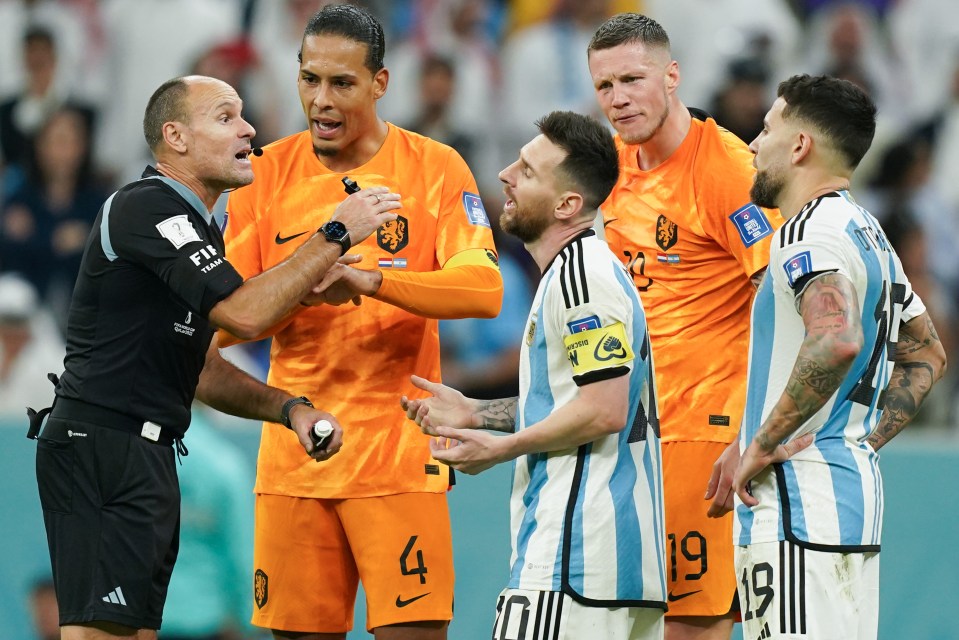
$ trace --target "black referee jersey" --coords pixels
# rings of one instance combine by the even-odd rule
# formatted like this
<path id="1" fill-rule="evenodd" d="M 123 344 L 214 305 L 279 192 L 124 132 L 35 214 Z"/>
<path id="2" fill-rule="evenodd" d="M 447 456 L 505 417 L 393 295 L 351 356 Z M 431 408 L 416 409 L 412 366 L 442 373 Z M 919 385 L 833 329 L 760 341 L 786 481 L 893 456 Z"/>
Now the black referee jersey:
<path id="1" fill-rule="evenodd" d="M 56 392 L 58 397 L 76 400 L 125 414 L 139 422 L 152 421 L 174 437 L 182 437 L 190 422 L 190 408 L 214 330 L 206 318 L 214 305 L 242 285 L 242 278 L 225 258 L 222 234 L 199 197 L 183 184 L 160 175 L 153 167 L 147 167 L 141 179 L 123 187 L 104 202 L 86 246 L 69 313 L 65 367 Z"/>

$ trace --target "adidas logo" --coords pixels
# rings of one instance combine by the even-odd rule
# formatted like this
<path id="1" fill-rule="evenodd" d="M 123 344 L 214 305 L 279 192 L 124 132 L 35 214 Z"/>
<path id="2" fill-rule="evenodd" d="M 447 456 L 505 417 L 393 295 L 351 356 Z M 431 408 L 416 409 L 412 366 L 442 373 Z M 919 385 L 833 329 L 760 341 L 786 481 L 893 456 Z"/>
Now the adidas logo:
<path id="1" fill-rule="evenodd" d="M 118 586 L 112 591 L 102 598 L 103 601 L 115 604 L 119 604 L 123 606 L 128 606 L 123 595 L 121 587 Z"/>

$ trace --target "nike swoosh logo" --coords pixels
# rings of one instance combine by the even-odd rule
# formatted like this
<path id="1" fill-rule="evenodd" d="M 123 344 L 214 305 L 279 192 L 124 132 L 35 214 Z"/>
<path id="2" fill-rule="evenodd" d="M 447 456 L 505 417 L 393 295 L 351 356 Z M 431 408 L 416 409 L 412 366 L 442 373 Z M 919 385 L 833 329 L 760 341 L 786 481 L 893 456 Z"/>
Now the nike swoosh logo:
<path id="1" fill-rule="evenodd" d="M 278 232 L 275 238 L 275 242 L 277 245 L 281 245 L 303 235 L 309 232 L 304 231 L 304 232 L 299 233 L 286 237 L 281 237 L 280 233 Z"/>
<path id="2" fill-rule="evenodd" d="M 668 602 L 674 602 L 678 601 L 695 594 L 700 592 L 703 590 L 698 590 L 675 595 L 671 592 L 669 593 L 667 598 Z"/>
<path id="3" fill-rule="evenodd" d="M 603 224 L 603 226 L 604 228 L 611 224 L 612 223 L 618 220 L 619 219 L 614 218 L 613 219 L 605 220 Z"/>
<path id="4" fill-rule="evenodd" d="M 405 607 L 410 604 L 420 599 L 425 597 L 432 592 L 428 592 L 423 594 L 416 596 L 407 600 L 404 600 L 398 595 L 395 602 L 396 607 L 401 608 Z"/>

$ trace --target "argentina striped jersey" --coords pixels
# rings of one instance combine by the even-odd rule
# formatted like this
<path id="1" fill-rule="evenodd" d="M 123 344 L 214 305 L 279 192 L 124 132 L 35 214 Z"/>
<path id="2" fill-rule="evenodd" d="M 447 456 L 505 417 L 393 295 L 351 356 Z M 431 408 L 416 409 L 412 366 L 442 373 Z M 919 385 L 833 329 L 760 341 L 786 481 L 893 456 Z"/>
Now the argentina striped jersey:
<path id="1" fill-rule="evenodd" d="M 522 456 L 514 462 L 511 508 L 512 547 L 510 588 L 565 592 L 587 606 L 643 606 L 665 608 L 664 535 L 660 442 L 652 359 L 643 309 L 629 274 L 603 241 L 589 230 L 565 246 L 542 277 L 535 296 L 521 350 L 520 389 L 516 422 L 518 431 L 538 423 L 576 397 L 579 386 L 621 375 L 629 376 L 629 420 L 622 430 L 574 449 Z"/>
<path id="2" fill-rule="evenodd" d="M 926 311 L 905 275 L 901 263 L 875 218 L 855 202 L 847 191 L 839 191 L 814 199 L 779 229 L 771 245 L 769 266 L 753 305 L 746 409 L 740 435 L 740 450 L 745 450 L 783 393 L 806 332 L 798 309 L 802 291 L 817 274 L 836 272 L 849 279 L 857 293 L 864 338 L 863 346 L 837 391 L 790 439 L 814 432 L 813 445 L 754 478 L 750 488 L 760 504 L 750 510 L 737 499 L 733 539 L 740 545 L 787 539 L 812 549 L 839 551 L 877 551 L 880 545 L 883 496 L 877 454 L 866 441 L 881 419 L 884 392 L 892 373 L 891 350 L 897 341 L 899 326 Z"/>

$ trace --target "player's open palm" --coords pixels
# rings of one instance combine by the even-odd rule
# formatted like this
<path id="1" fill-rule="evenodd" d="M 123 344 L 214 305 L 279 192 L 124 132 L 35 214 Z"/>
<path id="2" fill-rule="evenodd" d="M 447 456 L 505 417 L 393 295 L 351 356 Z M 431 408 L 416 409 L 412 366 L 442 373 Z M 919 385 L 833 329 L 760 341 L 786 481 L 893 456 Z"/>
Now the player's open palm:
<path id="1" fill-rule="evenodd" d="M 459 429 L 468 429 L 473 427 L 474 401 L 453 388 L 413 375 L 410 380 L 414 386 L 431 394 L 428 398 L 412 399 L 402 395 L 400 402 L 409 419 L 415 421 L 424 433 L 430 435 L 438 435 L 433 428 L 438 425 Z"/>

